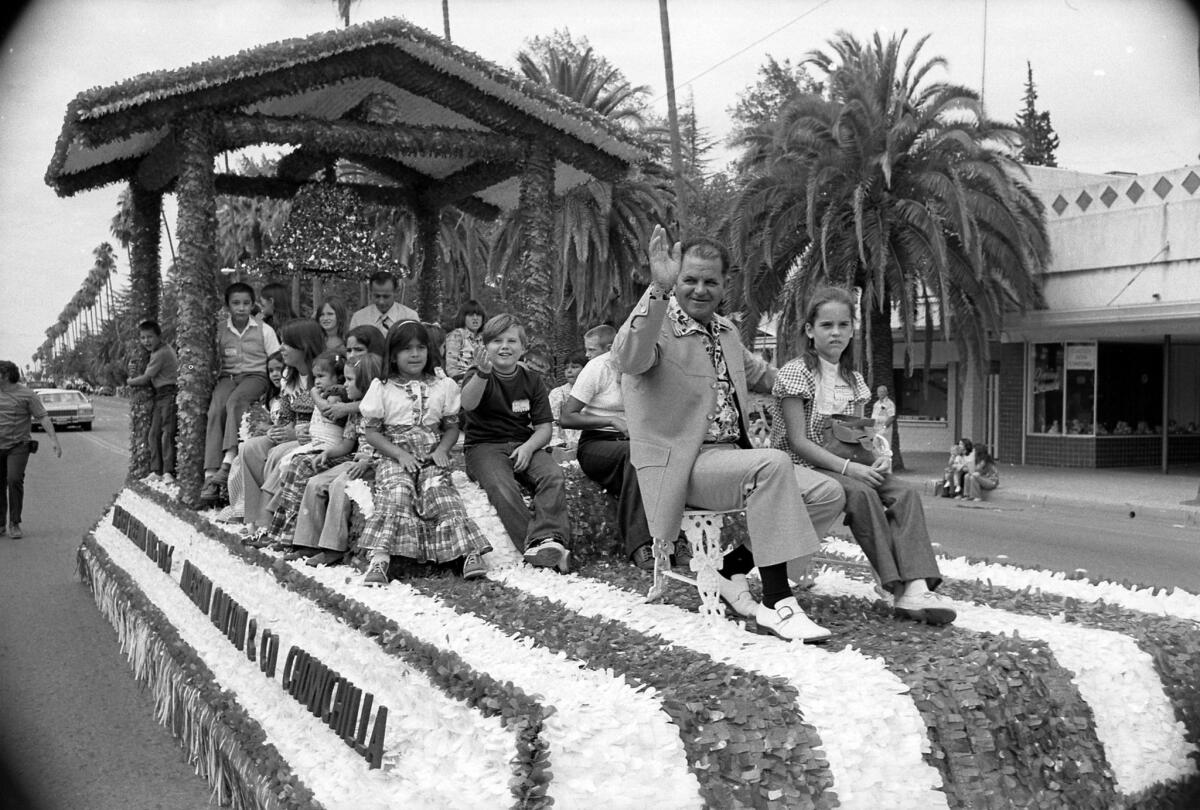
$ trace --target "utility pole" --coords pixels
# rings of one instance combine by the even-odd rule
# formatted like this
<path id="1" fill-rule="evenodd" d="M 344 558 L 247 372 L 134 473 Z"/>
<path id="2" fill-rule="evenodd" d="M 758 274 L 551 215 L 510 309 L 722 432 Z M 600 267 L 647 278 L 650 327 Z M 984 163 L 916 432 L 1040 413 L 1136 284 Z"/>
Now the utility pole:
<path id="1" fill-rule="evenodd" d="M 444 30 L 444 37 L 447 42 L 451 42 L 449 7 L 449 0 L 442 0 L 442 6 Z"/>
<path id="2" fill-rule="evenodd" d="M 676 102 L 667 0 L 659 0 L 664 59 L 670 133 L 671 138 L 672 166 L 676 196 L 676 211 L 679 228 L 678 238 L 682 241 L 689 228 L 689 223 L 684 192 L 684 183 L 679 126 Z"/>

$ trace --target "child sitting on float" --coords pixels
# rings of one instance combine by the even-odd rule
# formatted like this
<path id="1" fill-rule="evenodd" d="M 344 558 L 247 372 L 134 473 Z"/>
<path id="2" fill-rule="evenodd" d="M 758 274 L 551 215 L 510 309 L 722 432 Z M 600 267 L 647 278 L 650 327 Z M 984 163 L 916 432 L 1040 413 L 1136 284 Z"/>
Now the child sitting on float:
<path id="1" fill-rule="evenodd" d="M 391 556 L 401 556 L 419 562 L 443 563 L 460 560 L 462 577 L 469 579 L 484 576 L 486 569 L 480 557 L 492 548 L 468 513 L 451 479 L 449 454 L 458 437 L 459 389 L 451 378 L 437 375 L 438 363 L 425 325 L 409 319 L 392 326 L 387 336 L 384 362 L 385 376 L 372 382 L 360 404 L 366 440 L 378 454 L 372 491 L 373 513 L 367 520 L 358 546 L 371 554 L 363 585 L 387 585 Z"/>

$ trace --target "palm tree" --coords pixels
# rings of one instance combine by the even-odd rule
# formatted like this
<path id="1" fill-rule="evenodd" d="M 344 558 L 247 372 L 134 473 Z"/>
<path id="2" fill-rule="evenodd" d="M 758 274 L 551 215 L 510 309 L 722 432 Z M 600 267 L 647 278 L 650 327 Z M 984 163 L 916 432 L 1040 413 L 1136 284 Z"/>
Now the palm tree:
<path id="1" fill-rule="evenodd" d="M 1042 205 L 1022 180 L 1024 171 L 1012 156 L 1019 137 L 1014 127 L 985 119 L 975 91 L 941 82 L 925 83 L 930 71 L 946 64 L 940 56 L 917 64 L 926 36 L 903 56 L 904 32 L 884 42 L 877 33 L 868 45 L 843 32 L 829 43 L 831 53 L 813 52 L 802 61 L 827 74 L 828 97 L 805 93 L 785 105 L 778 119 L 753 129 L 743 138 L 749 168 L 728 223 L 730 243 L 743 272 L 741 293 L 748 316 L 743 326 L 752 331 L 763 313 L 779 312 L 782 357 L 794 354 L 804 302 L 815 285 L 831 283 L 861 288 L 867 353 L 866 375 L 872 387 L 892 382 L 892 309 L 897 309 L 905 345 L 911 347 L 921 304 L 928 302 L 940 313 L 942 331 L 969 357 L 986 361 L 989 337 L 997 335 L 1003 311 L 1040 305 L 1039 276 L 1050 256 Z"/>
<path id="2" fill-rule="evenodd" d="M 593 180 L 554 198 L 554 242 L 557 258 L 553 287 L 556 300 L 555 310 L 562 313 L 552 330 L 534 323 L 532 330 L 560 356 L 579 346 L 581 328 L 607 321 L 620 321 L 637 296 L 632 273 L 642 266 L 644 246 L 654 225 L 668 222 L 673 198 L 669 174 L 654 164 L 615 182 Z M 642 128 L 646 86 L 632 86 L 619 71 L 584 42 L 576 43 L 564 31 L 550 38 L 537 38 L 517 55 L 518 66 L 528 79 L 550 87 L 573 100 L 631 128 Z M 502 217 L 489 262 L 492 276 L 503 278 L 503 268 L 515 266 L 521 242 L 521 218 L 516 211 Z"/>

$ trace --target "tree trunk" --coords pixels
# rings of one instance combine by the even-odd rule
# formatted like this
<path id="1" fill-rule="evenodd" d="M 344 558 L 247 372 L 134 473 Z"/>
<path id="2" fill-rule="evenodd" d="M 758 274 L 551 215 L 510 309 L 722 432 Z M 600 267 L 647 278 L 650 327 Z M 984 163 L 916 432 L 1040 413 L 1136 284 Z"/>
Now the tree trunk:
<path id="1" fill-rule="evenodd" d="M 554 333 L 555 307 L 551 299 L 553 287 L 552 268 L 554 160 L 544 145 L 535 143 L 530 145 L 521 177 L 519 207 L 523 220 L 523 243 L 520 250 L 519 269 L 520 284 L 514 299 L 514 308 L 524 323 L 531 343 L 546 343 Z"/>
<path id="2" fill-rule="evenodd" d="M 440 227 L 439 215 L 436 210 L 421 210 L 418 215 L 418 238 L 421 256 L 418 283 L 418 291 L 419 297 L 418 310 L 423 322 L 440 322 L 442 291 L 440 269 L 438 259 L 438 243 Z"/>
<path id="3" fill-rule="evenodd" d="M 868 348 L 871 359 L 870 365 L 871 373 L 867 380 L 873 396 L 880 385 L 886 386 L 894 398 L 893 348 L 893 336 L 891 324 L 891 316 L 892 310 L 890 294 L 885 294 L 883 301 L 882 311 L 876 305 L 870 308 L 869 319 L 870 344 Z M 900 471 L 904 469 L 903 459 L 899 442 L 898 419 L 893 422 L 890 440 L 893 454 L 893 471 Z"/>
<path id="4" fill-rule="evenodd" d="M 194 508 L 199 507 L 199 496 L 203 481 L 206 417 L 212 389 L 218 294 L 215 261 L 216 213 L 214 183 L 212 168 L 214 148 L 210 115 L 199 114 L 189 118 L 176 132 L 181 154 L 177 191 L 179 206 L 177 233 L 179 241 L 178 308 L 179 386 L 177 401 L 179 408 L 177 452 L 177 471 L 182 503 Z"/>
<path id="5" fill-rule="evenodd" d="M 162 214 L 162 198 L 160 194 L 146 190 L 135 182 L 130 185 L 130 197 L 132 220 L 129 256 L 131 269 L 130 288 L 130 308 L 134 328 L 127 331 L 126 349 L 130 376 L 135 376 L 144 372 L 150 355 L 140 346 L 136 324 L 148 319 L 158 320 L 160 307 L 160 218 Z M 147 386 L 136 386 L 130 392 L 130 451 L 129 474 L 131 478 L 139 478 L 149 473 L 150 455 L 147 439 L 153 406 L 153 394 Z"/>

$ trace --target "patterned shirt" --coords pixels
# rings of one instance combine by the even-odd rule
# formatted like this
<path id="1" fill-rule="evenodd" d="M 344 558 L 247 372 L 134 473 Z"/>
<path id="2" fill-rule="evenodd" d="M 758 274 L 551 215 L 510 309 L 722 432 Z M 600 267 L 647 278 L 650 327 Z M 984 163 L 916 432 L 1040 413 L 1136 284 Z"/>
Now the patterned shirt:
<path id="1" fill-rule="evenodd" d="M 740 414 L 733 385 L 724 356 L 720 341 L 720 332 L 725 329 L 731 329 L 733 325 L 721 316 L 715 316 L 706 324 L 701 324 L 686 313 L 672 296 L 668 308 L 667 317 L 677 338 L 692 334 L 700 334 L 717 376 L 717 405 L 708 427 L 704 443 L 736 443 L 741 435 Z"/>
<path id="2" fill-rule="evenodd" d="M 819 401 L 818 388 L 820 383 L 819 376 L 810 369 L 803 358 L 796 358 L 779 369 L 773 389 L 771 447 L 787 451 L 795 464 L 811 467 L 792 447 L 788 439 L 785 420 L 782 410 L 782 400 L 791 397 L 798 397 L 804 400 L 807 415 L 806 438 L 818 445 L 823 445 L 822 433 L 830 415 L 816 413 L 815 403 Z M 851 388 L 839 377 L 840 383 L 849 389 L 845 396 L 836 398 L 846 403 L 840 412 L 844 414 L 853 414 L 858 406 L 870 400 L 871 394 L 859 372 L 853 372 L 855 385 Z"/>

